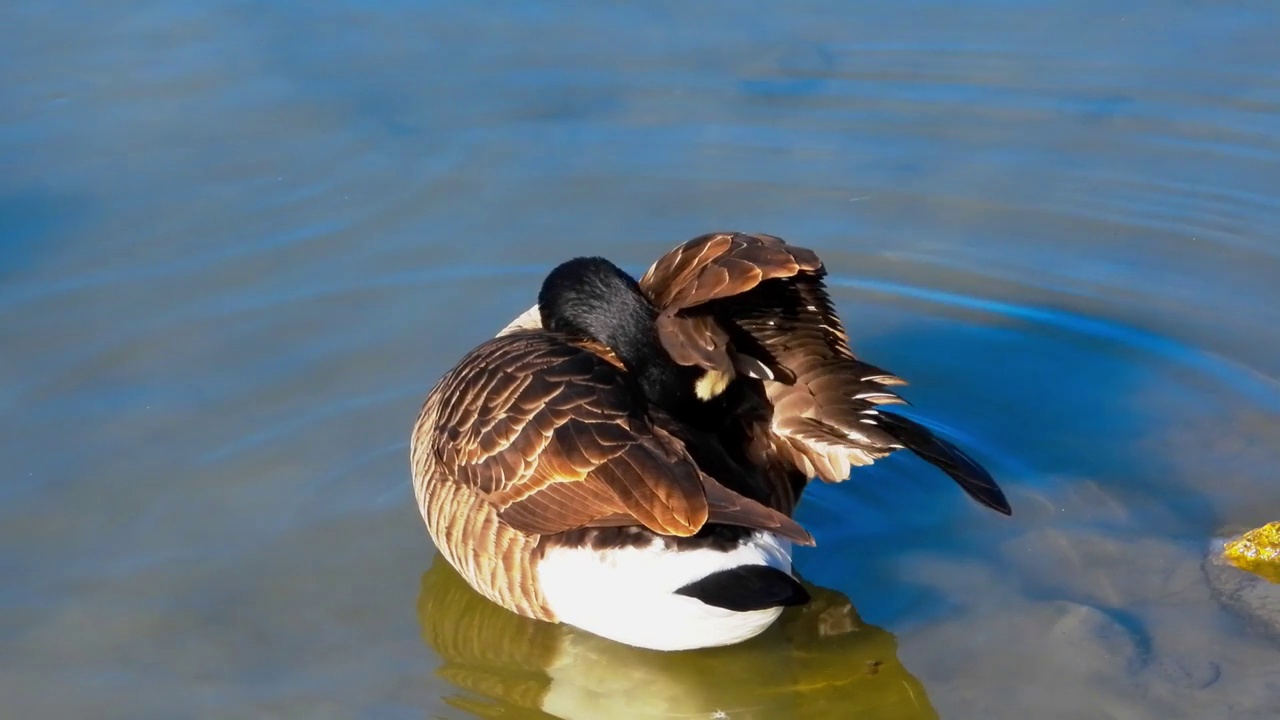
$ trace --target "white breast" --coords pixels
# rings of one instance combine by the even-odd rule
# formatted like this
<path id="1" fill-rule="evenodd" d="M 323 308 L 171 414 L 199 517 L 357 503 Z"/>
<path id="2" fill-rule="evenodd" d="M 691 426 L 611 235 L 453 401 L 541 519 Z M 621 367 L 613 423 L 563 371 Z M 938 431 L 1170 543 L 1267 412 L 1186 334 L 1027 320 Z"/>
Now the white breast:
<path id="1" fill-rule="evenodd" d="M 791 543 L 768 532 L 755 532 L 729 552 L 710 549 L 670 551 L 656 538 L 648 547 L 599 550 L 561 547 L 549 548 L 537 566 L 538 579 L 548 606 L 561 622 L 628 645 L 659 650 L 679 650 L 727 645 L 747 640 L 765 630 L 782 613 L 782 607 L 746 612 L 736 612 L 710 606 L 694 598 L 674 594 L 675 590 L 718 571 L 745 565 L 765 565 L 791 573 Z"/>

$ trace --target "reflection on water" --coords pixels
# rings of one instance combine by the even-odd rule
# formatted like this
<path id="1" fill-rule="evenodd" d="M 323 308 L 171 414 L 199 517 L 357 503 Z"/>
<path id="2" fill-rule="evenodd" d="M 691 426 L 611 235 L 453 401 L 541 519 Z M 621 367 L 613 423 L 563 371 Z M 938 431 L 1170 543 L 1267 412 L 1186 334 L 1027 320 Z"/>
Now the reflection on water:
<path id="1" fill-rule="evenodd" d="M 417 605 L 423 640 L 444 662 L 435 672 L 453 686 L 445 701 L 478 717 L 561 718 L 565 720 L 612 718 L 720 718 L 740 720 L 791 718 L 856 718 L 868 720 L 924 720 L 938 718 L 920 682 L 899 662 L 895 637 L 883 629 L 863 622 L 848 599 L 836 591 L 808 585 L 814 600 L 806 607 L 789 610 L 765 633 L 742 645 L 681 653 L 664 653 L 628 647 L 571 628 L 522 618 L 495 605 L 472 591 L 449 565 L 438 557 L 424 575 Z"/>

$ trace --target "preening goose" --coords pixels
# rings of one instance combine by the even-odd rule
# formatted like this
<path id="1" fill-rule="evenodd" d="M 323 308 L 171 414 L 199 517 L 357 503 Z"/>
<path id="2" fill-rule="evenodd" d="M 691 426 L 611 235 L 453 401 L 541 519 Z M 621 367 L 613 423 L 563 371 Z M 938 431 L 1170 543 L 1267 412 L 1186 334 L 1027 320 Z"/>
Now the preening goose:
<path id="1" fill-rule="evenodd" d="M 602 258 L 577 258 L 555 268 L 542 283 L 537 306 L 464 357 L 429 393 L 411 437 L 411 461 L 418 504 L 439 552 L 480 594 L 521 615 L 571 625 L 632 646 L 671 650 L 733 644 L 768 628 L 785 606 L 805 603 L 809 596 L 791 574 L 791 544 L 814 541 L 790 516 L 809 477 L 838 482 L 859 466 L 906 447 L 943 470 L 976 500 L 1007 515 L 1009 504 L 987 472 L 956 448 L 911 420 L 878 408 L 902 400 L 888 388 L 903 381 L 855 358 L 823 285 L 824 268 L 814 253 L 765 235 L 711 234 L 689 241 L 657 261 L 638 282 Z"/>

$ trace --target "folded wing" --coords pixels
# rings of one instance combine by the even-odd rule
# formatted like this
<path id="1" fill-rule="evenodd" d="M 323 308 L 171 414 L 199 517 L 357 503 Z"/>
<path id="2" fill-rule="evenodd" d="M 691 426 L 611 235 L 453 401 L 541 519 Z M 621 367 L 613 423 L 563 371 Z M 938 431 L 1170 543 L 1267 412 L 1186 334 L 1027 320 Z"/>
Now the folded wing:
<path id="1" fill-rule="evenodd" d="M 792 519 L 728 490 L 699 469 L 681 442 L 651 421 L 620 369 L 605 350 L 574 343 L 541 331 L 516 331 L 488 341 L 469 354 L 430 394 L 418 426 L 435 435 L 422 440 L 428 450 L 426 475 L 443 476 L 474 489 L 512 527 L 528 534 L 552 534 L 583 527 L 637 524 L 661 534 L 690 537 L 709 522 L 767 528 L 805 544 L 813 541 Z"/>

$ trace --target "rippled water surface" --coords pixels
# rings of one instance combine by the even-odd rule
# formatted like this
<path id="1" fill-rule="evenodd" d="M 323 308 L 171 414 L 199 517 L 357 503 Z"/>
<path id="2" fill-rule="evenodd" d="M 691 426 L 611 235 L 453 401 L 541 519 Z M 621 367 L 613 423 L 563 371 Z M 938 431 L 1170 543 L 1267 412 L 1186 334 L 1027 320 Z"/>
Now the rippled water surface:
<path id="1" fill-rule="evenodd" d="M 1280 517 L 1280 42 L 1280 6 L 1273 2 L 518 3 L 15 2 L 0 7 L 0 242 L 0 696 L 11 717 L 429 717 L 1024 718 L 1273 718 L 1280 710 L 1276 618 L 1224 602 L 1201 564 L 1213 536 Z M 821 253 L 857 352 L 909 379 L 914 409 L 985 462 L 1010 492 L 1013 519 L 982 510 L 923 462 L 897 457 L 811 494 L 799 514 L 820 542 L 795 561 L 819 601 L 743 647 L 659 657 L 497 612 L 468 591 L 435 554 L 411 500 L 407 431 L 428 388 L 460 355 L 530 305 L 543 272 L 573 254 L 600 253 L 637 272 L 676 243 L 713 228 L 772 232 Z"/>

